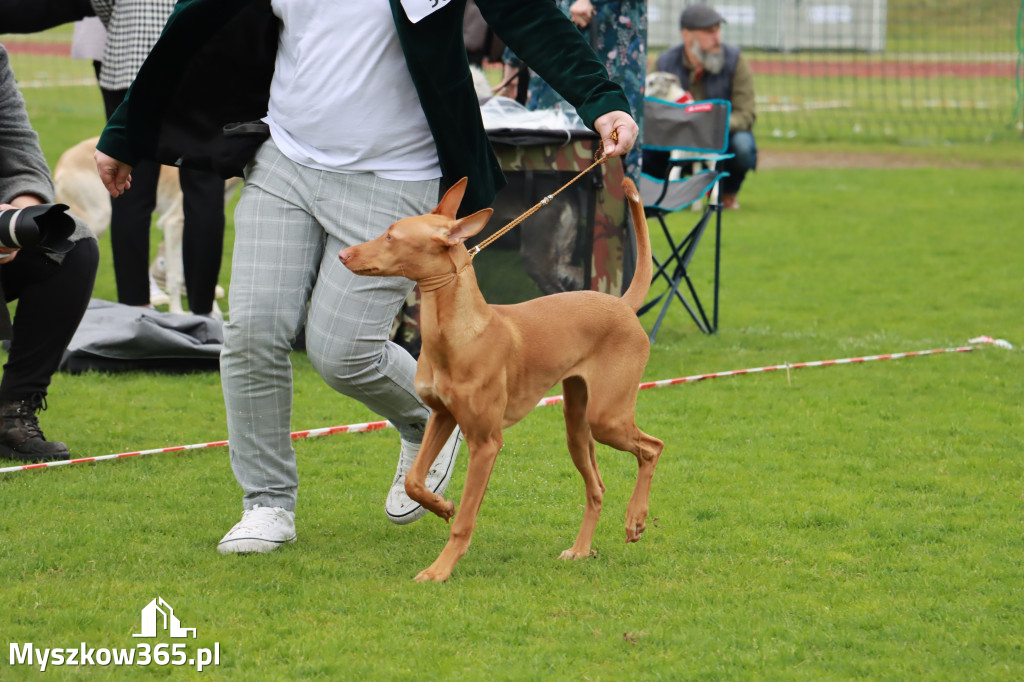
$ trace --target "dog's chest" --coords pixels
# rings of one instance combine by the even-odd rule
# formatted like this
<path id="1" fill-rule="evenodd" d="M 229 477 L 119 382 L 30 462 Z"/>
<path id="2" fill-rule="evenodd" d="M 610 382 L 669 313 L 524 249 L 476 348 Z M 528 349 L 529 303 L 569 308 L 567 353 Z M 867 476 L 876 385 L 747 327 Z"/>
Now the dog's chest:
<path id="1" fill-rule="evenodd" d="M 434 410 L 444 407 L 445 403 L 433 383 L 427 384 L 416 383 L 416 391 L 420 397 L 427 406 Z"/>
<path id="2" fill-rule="evenodd" d="M 435 365 L 430 364 L 425 351 L 420 357 L 417 367 L 415 386 L 417 393 L 426 405 L 432 409 L 450 409 L 454 403 L 465 402 L 467 398 L 490 394 L 487 383 L 483 383 L 485 372 L 471 361 L 461 362 L 453 367 L 443 363 Z"/>
<path id="3" fill-rule="evenodd" d="M 437 371 L 426 359 L 422 354 L 417 365 L 417 371 L 415 381 L 415 388 L 417 393 L 426 405 L 432 409 L 440 409 L 446 404 L 445 397 L 452 383 L 444 370 Z"/>

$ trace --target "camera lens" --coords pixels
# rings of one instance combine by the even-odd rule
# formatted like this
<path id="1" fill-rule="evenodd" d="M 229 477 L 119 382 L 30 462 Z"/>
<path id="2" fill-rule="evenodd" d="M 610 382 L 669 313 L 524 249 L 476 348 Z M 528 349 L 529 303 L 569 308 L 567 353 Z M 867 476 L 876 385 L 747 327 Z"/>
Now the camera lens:
<path id="1" fill-rule="evenodd" d="M 40 230 L 34 218 L 33 214 L 26 209 L 5 209 L 0 212 L 0 244 L 10 248 L 29 248 L 38 244 L 40 240 Z"/>
<path id="2" fill-rule="evenodd" d="M 0 245 L 12 248 L 38 249 L 53 253 L 66 253 L 72 245 L 68 238 L 75 232 L 75 220 L 65 212 L 69 206 L 62 204 L 42 204 L 19 209 L 0 209 Z"/>

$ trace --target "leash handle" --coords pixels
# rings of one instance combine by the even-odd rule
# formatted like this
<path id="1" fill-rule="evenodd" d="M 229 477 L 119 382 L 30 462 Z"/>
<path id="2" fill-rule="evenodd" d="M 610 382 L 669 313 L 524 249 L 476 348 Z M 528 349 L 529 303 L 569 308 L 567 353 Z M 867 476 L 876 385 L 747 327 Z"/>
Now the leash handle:
<path id="1" fill-rule="evenodd" d="M 559 194 L 577 181 L 596 167 L 606 163 L 610 157 L 605 154 L 603 142 L 595 154 L 595 161 L 589 166 L 553 193 L 546 196 L 538 203 L 469 250 L 469 254 L 471 258 L 475 257 L 481 250 L 495 241 L 529 217 L 541 208 L 547 205 Z M 611 135 L 612 140 L 617 141 L 617 132 L 613 131 Z"/>

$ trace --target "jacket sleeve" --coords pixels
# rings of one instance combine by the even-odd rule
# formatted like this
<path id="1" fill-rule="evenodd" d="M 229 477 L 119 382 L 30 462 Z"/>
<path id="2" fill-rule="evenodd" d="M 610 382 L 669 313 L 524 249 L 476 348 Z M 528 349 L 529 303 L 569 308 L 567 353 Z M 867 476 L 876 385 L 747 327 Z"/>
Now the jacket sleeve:
<path id="1" fill-rule="evenodd" d="M 109 119 L 97 145 L 99 150 L 133 167 L 143 158 L 170 165 L 217 171 L 225 177 L 241 172 L 236 138 L 227 139 L 224 129 L 225 124 L 254 121 L 265 115 L 279 28 L 269 0 L 179 0 L 175 5 L 156 44 L 152 48 L 122 102 Z M 247 137 L 240 142 L 248 150 L 251 140 Z"/>
<path id="2" fill-rule="evenodd" d="M 744 55 L 740 52 L 733 80 L 731 99 L 732 110 L 730 118 L 730 129 L 734 131 L 750 131 L 756 119 L 753 75 L 749 65 Z"/>
<path id="3" fill-rule="evenodd" d="M 477 0 L 477 4 L 488 23 L 508 46 L 576 109 L 584 123 L 592 129 L 595 118 L 612 111 L 632 111 L 621 87 L 610 79 L 605 68 L 581 33 L 558 8 L 556 4 L 548 0 Z"/>
<path id="4" fill-rule="evenodd" d="M 34 33 L 94 15 L 94 11 L 89 0 L 3 0 L 0 4 L 0 25 L 5 33 Z"/>
<path id="5" fill-rule="evenodd" d="M 133 146 L 128 135 L 126 120 L 127 122 L 128 101 L 131 95 L 131 86 L 124 99 L 108 120 L 101 134 L 100 139 L 97 144 L 97 149 L 117 160 L 135 167 L 142 157 Z"/>
<path id="6" fill-rule="evenodd" d="M 54 189 L 49 170 L 38 141 L 38 136 L 31 126 L 26 110 L 24 100 L 16 85 L 5 48 L 0 45 L 0 203 L 8 203 L 16 197 L 27 194 L 37 196 L 45 203 L 53 202 Z"/>

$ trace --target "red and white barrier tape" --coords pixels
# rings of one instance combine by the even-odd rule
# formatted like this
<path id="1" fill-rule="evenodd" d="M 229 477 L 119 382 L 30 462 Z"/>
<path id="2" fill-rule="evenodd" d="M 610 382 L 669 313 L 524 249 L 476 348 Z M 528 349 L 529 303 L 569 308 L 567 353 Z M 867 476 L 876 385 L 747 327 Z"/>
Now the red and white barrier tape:
<path id="1" fill-rule="evenodd" d="M 227 446 L 228 440 L 221 440 L 212 442 L 152 449 L 93 457 L 38 463 L 4 468 L 0 468 L 0 473 L 5 473 L 32 469 L 49 468 L 73 464 L 85 463 L 188 450 Z M 353 433 L 380 430 L 392 426 L 388 421 L 376 421 L 378 422 L 361 423 L 293 432 L 290 437 L 294 440 L 343 433 Z"/>
<path id="2" fill-rule="evenodd" d="M 960 353 L 973 351 L 984 345 L 992 345 L 1006 349 L 1013 349 L 1013 345 L 1003 339 L 994 339 L 985 335 L 968 340 L 973 345 L 939 349 L 935 349 L 817 361 L 793 363 L 719 372 L 643 383 L 639 385 L 640 390 L 665 387 L 711 379 L 775 371 L 860 363 L 950 353 Z M 163 453 L 227 446 L 227 440 L 213 442 L 153 449 L 100 456 L 15 466 L 0 469 L 0 473 L 46 468 Z M 380 430 L 394 427 L 387 421 L 377 421 L 292 432 L 290 437 L 294 440 L 326 436 L 341 433 L 355 433 Z M 552 405 L 562 403 L 563 395 L 544 397 L 536 407 Z"/>

